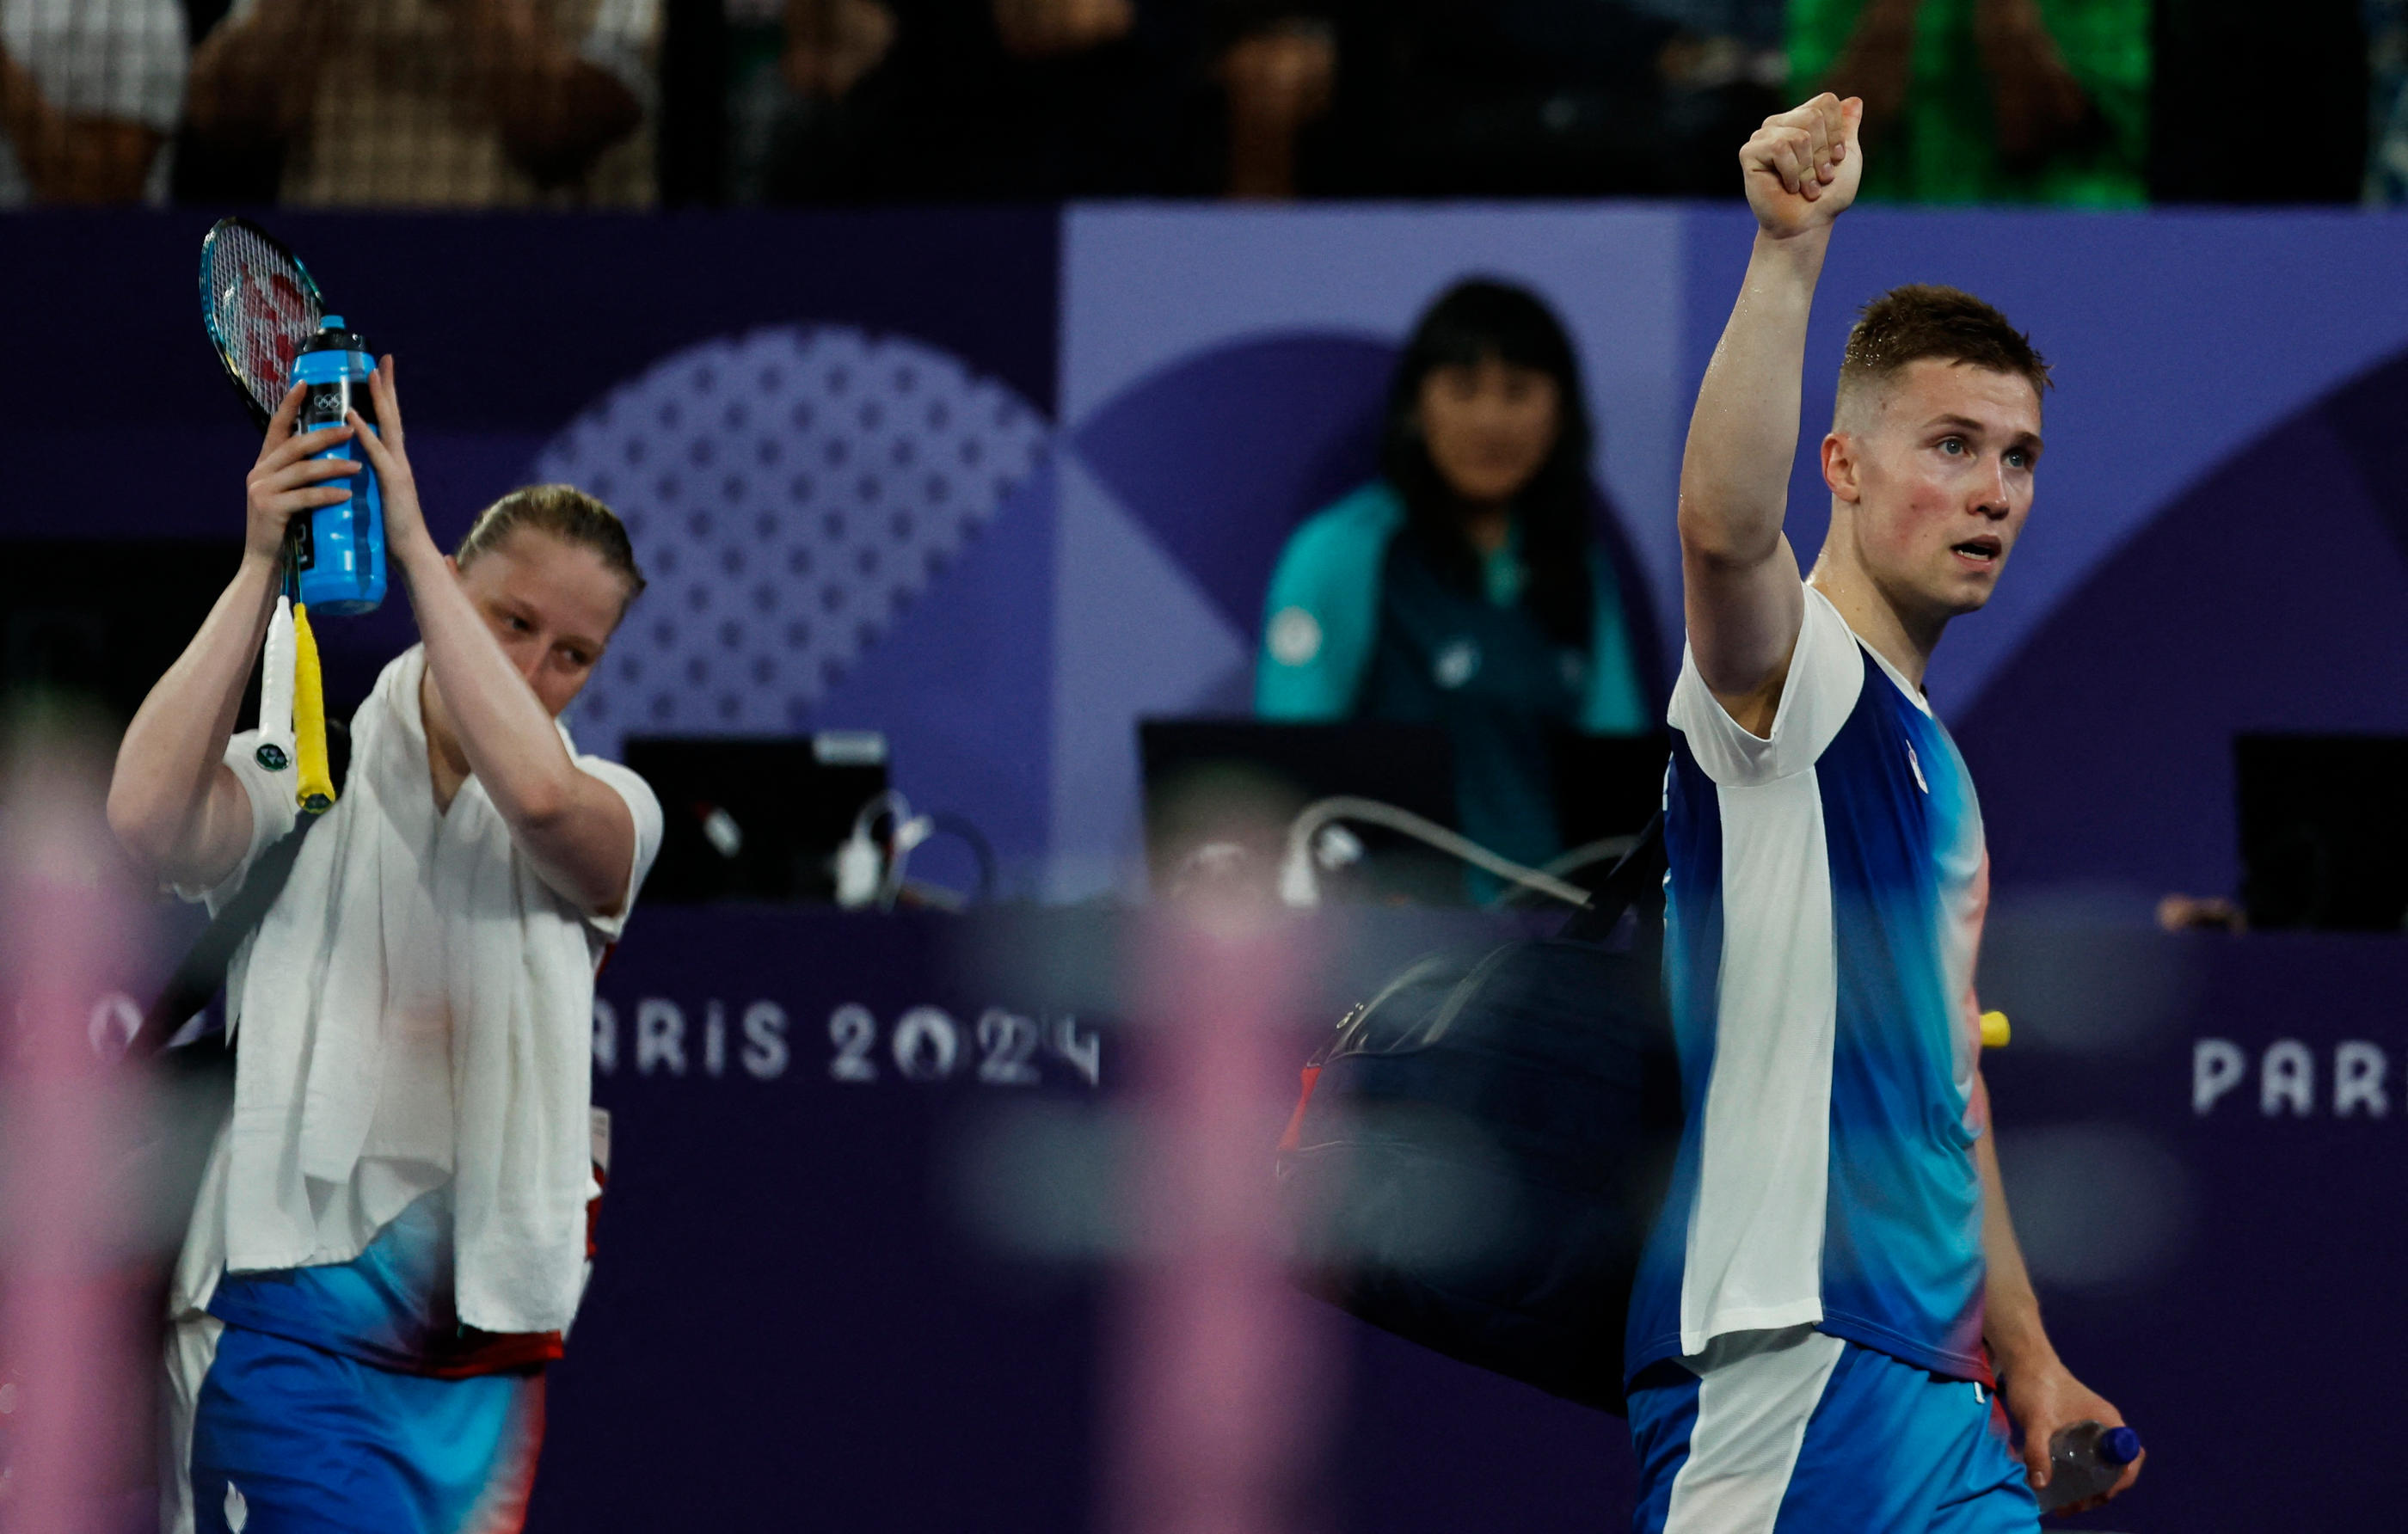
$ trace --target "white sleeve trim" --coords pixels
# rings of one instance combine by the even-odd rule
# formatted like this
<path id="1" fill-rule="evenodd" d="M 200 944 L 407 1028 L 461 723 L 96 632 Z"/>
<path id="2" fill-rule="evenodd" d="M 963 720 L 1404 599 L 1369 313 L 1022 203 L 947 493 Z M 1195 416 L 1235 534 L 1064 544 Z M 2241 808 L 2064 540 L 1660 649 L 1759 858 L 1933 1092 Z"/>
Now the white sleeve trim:
<path id="1" fill-rule="evenodd" d="M 1692 755 L 1712 780 L 1725 785 L 1760 784 L 1810 769 L 1835 738 L 1856 704 L 1864 681 L 1864 662 L 1856 638 L 1827 596 L 1805 585 L 1801 625 L 1770 732 L 1759 738 L 1738 724 L 1708 687 L 1686 646 L 1669 713 L 1669 723 L 1683 733 Z"/>
<path id="2" fill-rule="evenodd" d="M 252 822 L 251 836 L 238 864 L 217 884 L 207 889 L 172 885 L 175 894 L 187 900 L 205 900 L 212 915 L 240 890 L 257 855 L 298 824 L 298 810 L 294 788 L 295 768 L 289 766 L 280 772 L 271 772 L 258 765 L 254 753 L 262 738 L 256 728 L 232 736 L 222 757 L 242 786 L 251 804 Z"/>

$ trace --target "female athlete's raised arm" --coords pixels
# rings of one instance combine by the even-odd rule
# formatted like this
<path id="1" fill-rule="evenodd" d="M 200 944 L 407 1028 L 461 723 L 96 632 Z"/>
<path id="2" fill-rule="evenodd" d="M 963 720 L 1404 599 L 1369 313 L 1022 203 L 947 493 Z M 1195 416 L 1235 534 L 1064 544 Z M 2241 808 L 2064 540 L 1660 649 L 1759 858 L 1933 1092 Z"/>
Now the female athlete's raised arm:
<path id="1" fill-rule="evenodd" d="M 467 766 L 536 867 L 556 890 L 596 913 L 614 914 L 624 900 L 637 841 L 633 817 L 617 791 L 576 766 L 531 679 L 507 652 L 501 626 L 550 622 L 544 614 L 481 609 L 464 587 L 460 569 L 435 544 L 424 524 L 408 455 L 392 356 L 382 358 L 370 381 L 380 429 L 360 431 L 362 444 L 382 488 L 389 563 L 406 581 L 426 652 L 428 677 L 440 699 L 425 698 L 430 743 L 438 753 L 446 733 L 455 736 Z M 612 611 L 578 640 L 588 670 L 619 613 Z M 543 665 L 546 646 L 528 647 L 528 664 Z"/>
<path id="2" fill-rule="evenodd" d="M 1770 730 L 1803 615 L 1799 561 L 1783 530 L 1788 482 L 1798 440 L 1807 323 L 1833 220 L 1854 201 L 1862 165 L 1856 136 L 1862 103 L 1826 94 L 1767 121 L 1740 152 L 1746 194 L 1760 224 L 1742 291 L 1705 374 L 1684 450 L 1678 512 L 1688 637 L 1700 675 L 1739 724 L 1761 736 Z"/>
<path id="3" fill-rule="evenodd" d="M 190 644 L 147 696 L 125 733 L 112 776 L 108 804 L 108 824 L 122 844 L 163 880 L 189 888 L 211 888 L 234 870 L 248 848 L 254 825 L 250 801 L 222 756 L 280 587 L 284 532 L 291 516 L 342 502 L 351 495 L 347 484 L 326 482 L 357 470 L 348 460 L 313 457 L 351 436 L 353 427 L 339 424 L 296 437 L 293 430 L 305 392 L 297 386 L 280 402 L 247 481 L 245 547 L 237 570 Z"/>

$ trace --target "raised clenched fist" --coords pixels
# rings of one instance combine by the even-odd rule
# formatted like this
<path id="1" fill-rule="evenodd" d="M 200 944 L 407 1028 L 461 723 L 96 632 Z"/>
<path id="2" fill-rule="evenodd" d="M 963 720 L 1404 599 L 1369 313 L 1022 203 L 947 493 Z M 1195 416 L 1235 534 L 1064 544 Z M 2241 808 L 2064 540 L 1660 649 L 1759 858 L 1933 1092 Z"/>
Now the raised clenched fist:
<path id="1" fill-rule="evenodd" d="M 1842 100 L 1828 92 L 1789 111 L 1768 118 L 1740 152 L 1746 196 L 1762 230 L 1779 239 L 1826 227 L 1853 203 L 1860 182 L 1862 160 L 1858 136 L 1864 104 L 1855 97 Z"/>

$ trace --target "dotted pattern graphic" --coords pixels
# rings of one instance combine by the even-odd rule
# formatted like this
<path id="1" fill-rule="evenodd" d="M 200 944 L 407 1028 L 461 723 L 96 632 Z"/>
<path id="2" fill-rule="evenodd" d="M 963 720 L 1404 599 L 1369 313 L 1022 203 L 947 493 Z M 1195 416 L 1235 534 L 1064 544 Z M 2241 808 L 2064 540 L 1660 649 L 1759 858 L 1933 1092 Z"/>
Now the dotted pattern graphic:
<path id="1" fill-rule="evenodd" d="M 669 357 L 586 411 L 538 455 L 535 479 L 575 484 L 607 502 L 624 519 L 649 584 L 571 715 L 581 749 L 611 754 L 625 734 L 749 735 L 790 733 L 1038 466 L 1050 429 L 1041 412 L 1004 384 L 973 374 L 958 358 L 918 342 L 837 327 L 780 327 L 703 344 Z"/>

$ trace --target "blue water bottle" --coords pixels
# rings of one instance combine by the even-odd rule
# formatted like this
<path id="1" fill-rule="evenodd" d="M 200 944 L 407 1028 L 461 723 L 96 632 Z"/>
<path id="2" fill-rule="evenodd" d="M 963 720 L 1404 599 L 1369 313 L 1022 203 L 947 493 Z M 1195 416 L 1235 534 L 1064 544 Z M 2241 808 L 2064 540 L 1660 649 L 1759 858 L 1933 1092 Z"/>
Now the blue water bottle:
<path id="1" fill-rule="evenodd" d="M 346 441 L 317 456 L 361 460 L 363 467 L 347 480 L 328 481 L 351 489 L 350 501 L 317 509 L 297 525 L 298 596 L 313 615 L 354 615 L 375 609 L 383 600 L 387 580 L 380 492 L 376 477 L 357 441 Z M 375 430 L 375 415 L 367 382 L 373 365 L 363 338 L 346 328 L 342 316 L 330 314 L 295 357 L 294 381 L 308 388 L 296 428 L 301 434 L 343 423 L 353 409 Z"/>

